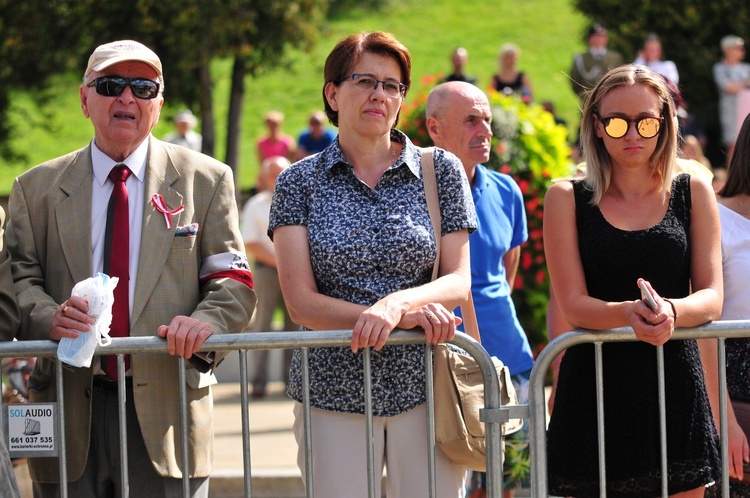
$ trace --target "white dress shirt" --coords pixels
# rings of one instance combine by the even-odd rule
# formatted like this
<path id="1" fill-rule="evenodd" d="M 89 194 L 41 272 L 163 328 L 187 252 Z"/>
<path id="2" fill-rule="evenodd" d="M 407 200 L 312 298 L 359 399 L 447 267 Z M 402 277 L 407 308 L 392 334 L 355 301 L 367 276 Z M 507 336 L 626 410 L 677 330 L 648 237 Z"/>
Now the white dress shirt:
<path id="1" fill-rule="evenodd" d="M 131 170 L 131 174 L 126 181 L 128 192 L 130 257 L 129 266 L 130 279 L 129 284 L 129 296 L 130 314 L 132 312 L 139 260 L 144 206 L 145 184 L 145 170 L 148 148 L 147 138 L 121 163 L 113 160 L 101 151 L 92 140 L 92 159 L 94 179 L 92 183 L 91 235 L 92 247 L 92 276 L 103 271 L 105 236 L 109 200 L 115 184 L 108 179 L 111 169 L 118 164 L 124 164 Z"/>

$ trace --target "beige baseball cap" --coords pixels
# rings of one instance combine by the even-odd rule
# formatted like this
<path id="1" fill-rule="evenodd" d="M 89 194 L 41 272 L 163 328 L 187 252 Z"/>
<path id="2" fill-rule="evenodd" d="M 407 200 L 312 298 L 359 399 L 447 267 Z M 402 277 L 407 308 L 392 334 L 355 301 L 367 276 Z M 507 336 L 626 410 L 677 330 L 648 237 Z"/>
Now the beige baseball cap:
<path id="1" fill-rule="evenodd" d="M 158 76 L 162 76 L 162 65 L 158 56 L 150 49 L 141 43 L 131 40 L 121 40 L 112 42 L 98 46 L 90 56 L 84 77 L 88 76 L 91 72 L 100 71 L 115 64 L 126 61 L 138 61 L 143 62 L 149 65 L 157 72 Z"/>

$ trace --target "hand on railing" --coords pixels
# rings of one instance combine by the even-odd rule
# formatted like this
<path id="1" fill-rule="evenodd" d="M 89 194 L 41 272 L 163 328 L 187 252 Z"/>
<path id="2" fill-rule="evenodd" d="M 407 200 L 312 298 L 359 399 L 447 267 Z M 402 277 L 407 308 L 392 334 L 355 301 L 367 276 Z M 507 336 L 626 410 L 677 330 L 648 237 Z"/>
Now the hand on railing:
<path id="1" fill-rule="evenodd" d="M 671 338 L 674 331 L 674 317 L 672 313 L 672 307 L 667 304 L 664 300 L 653 288 L 650 283 L 642 279 L 638 279 L 639 287 L 642 281 L 647 291 L 647 299 L 635 300 L 630 314 L 629 323 L 639 340 L 655 346 L 659 346 L 665 343 Z M 652 305 L 656 305 L 653 308 L 647 303 L 653 299 Z"/>
<path id="2" fill-rule="evenodd" d="M 384 346 L 390 334 L 395 328 L 412 329 L 419 327 L 424 329 L 427 342 L 436 344 L 452 340 L 455 334 L 455 328 L 462 320 L 439 303 L 432 303 L 402 312 L 385 298 L 363 312 L 360 316 L 353 329 L 351 348 L 354 353 L 363 348 L 372 346 L 377 352 Z"/>
<path id="3" fill-rule="evenodd" d="M 185 316 L 176 316 L 171 322 L 169 326 L 163 325 L 159 326 L 157 332 L 159 336 L 167 339 L 169 354 L 179 356 L 189 360 L 193 354 L 197 353 L 207 338 L 213 334 L 213 330 L 209 324 L 199 320 Z"/>

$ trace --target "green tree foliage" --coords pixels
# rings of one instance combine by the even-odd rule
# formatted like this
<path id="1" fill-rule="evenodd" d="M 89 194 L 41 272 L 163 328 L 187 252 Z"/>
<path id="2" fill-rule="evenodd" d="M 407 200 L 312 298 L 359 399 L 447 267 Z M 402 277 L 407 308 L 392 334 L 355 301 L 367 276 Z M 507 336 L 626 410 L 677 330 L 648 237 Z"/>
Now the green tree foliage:
<path id="1" fill-rule="evenodd" d="M 9 104 L 9 93 L 14 90 L 36 91 L 44 89 L 48 76 L 72 66 L 77 60 L 81 40 L 76 10 L 62 6 L 57 3 L 40 0 L 32 0 L 21 2 L 10 0 L 0 0 L 0 73 L 0 156 L 9 160 L 18 158 L 18 153 L 8 147 L 8 140 L 13 132 L 6 117 Z M 44 120 L 40 118 L 39 123 L 43 125 Z"/>
<path id="2" fill-rule="evenodd" d="M 661 37 L 665 59 L 674 60 L 680 74 L 680 88 L 689 105 L 690 112 L 696 115 L 708 133 L 710 142 L 713 146 L 710 151 L 714 164 L 723 164 L 716 147 L 719 142 L 717 99 L 718 95 L 712 74 L 712 65 L 721 59 L 720 39 L 727 34 L 734 34 L 747 38 L 750 34 L 750 3 L 746 0 L 646 0 L 639 2 L 623 2 L 619 0 L 576 0 L 576 8 L 593 20 L 603 22 L 609 29 L 611 47 L 622 52 L 626 60 L 633 60 L 649 32 L 657 33 Z"/>
<path id="3" fill-rule="evenodd" d="M 0 154 L 9 159 L 13 154 L 5 145 L 11 132 L 7 123 L 8 95 L 12 90 L 42 88 L 50 75 L 85 68 L 86 59 L 95 45 L 118 39 L 135 39 L 148 45 L 159 54 L 165 68 L 166 93 L 170 100 L 200 109 L 204 142 L 212 153 L 214 133 L 209 62 L 214 57 L 235 57 L 235 71 L 227 140 L 237 142 L 245 74 L 252 75 L 263 69 L 284 63 L 284 52 L 289 47 L 311 48 L 323 24 L 328 0 L 135 0 L 128 2 L 103 2 L 95 0 L 18 1 L 0 0 L 0 56 L 4 62 L 0 70 Z"/>

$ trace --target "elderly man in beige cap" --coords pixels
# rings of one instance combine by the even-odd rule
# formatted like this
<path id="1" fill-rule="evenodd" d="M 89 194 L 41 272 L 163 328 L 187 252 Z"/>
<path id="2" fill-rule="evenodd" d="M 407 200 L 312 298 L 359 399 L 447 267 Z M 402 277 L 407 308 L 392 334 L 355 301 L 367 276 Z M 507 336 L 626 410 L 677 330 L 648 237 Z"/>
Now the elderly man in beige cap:
<path id="1" fill-rule="evenodd" d="M 248 324 L 256 299 L 240 233 L 231 168 L 205 155 L 157 139 L 150 134 L 158 121 L 163 101 L 164 83 L 160 58 L 151 50 L 138 42 L 127 40 L 100 45 L 91 55 L 80 90 L 81 109 L 94 126 L 94 138 L 87 146 L 33 168 L 15 179 L 9 203 L 10 217 L 6 238 L 12 257 L 12 272 L 21 313 L 20 340 L 73 338 L 93 331 L 88 302 L 70 294 L 74 285 L 101 272 L 117 278 L 110 336 L 162 336 L 170 355 L 126 355 L 122 366 L 113 356 L 95 357 L 90 368 L 63 368 L 67 494 L 78 497 L 121 496 L 123 463 L 120 456 L 118 380 L 125 385 L 129 490 L 131 496 L 182 496 L 182 472 L 190 473 L 191 496 L 208 497 L 208 476 L 212 470 L 213 440 L 211 384 L 217 357 L 197 351 L 210 335 L 241 331 Z M 55 402 L 57 394 L 55 360 L 39 357 L 29 382 L 32 402 Z M 61 490 L 58 458 L 36 458 L 29 461 L 36 496 L 58 496 Z M 190 361 L 186 377 L 188 449 L 186 468 L 181 445 L 178 356 Z"/>

